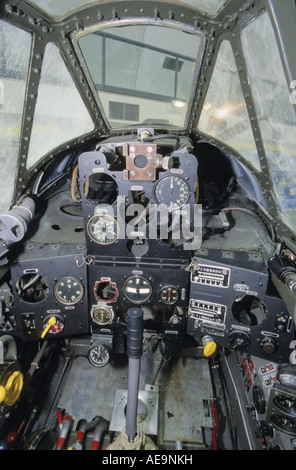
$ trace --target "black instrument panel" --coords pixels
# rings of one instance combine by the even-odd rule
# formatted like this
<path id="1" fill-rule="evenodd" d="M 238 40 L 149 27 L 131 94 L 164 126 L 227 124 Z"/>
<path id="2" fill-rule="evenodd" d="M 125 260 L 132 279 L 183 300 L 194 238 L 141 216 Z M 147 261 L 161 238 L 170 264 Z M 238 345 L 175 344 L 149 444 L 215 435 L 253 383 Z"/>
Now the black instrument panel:
<path id="1" fill-rule="evenodd" d="M 82 216 L 84 224 L 85 246 L 77 252 L 74 244 L 67 247 L 61 243 L 56 248 L 52 243 L 36 244 L 35 250 L 25 249 L 11 269 L 14 304 L 8 310 L 15 323 L 12 334 L 26 341 L 99 333 L 103 331 L 112 336 L 114 349 L 120 349 L 115 339 L 120 336 L 120 345 L 126 329 L 126 313 L 129 308 L 136 305 L 144 309 L 144 323 L 147 330 L 163 335 L 167 348 L 167 353 L 172 356 L 180 354 L 185 331 L 189 289 L 189 273 L 186 269 L 191 256 L 191 250 L 183 248 L 184 239 L 175 239 L 172 234 L 178 221 L 184 216 L 184 209 L 192 211 L 195 201 L 198 162 L 194 155 L 175 152 L 169 158 L 159 155 L 154 144 L 125 145 L 125 167 L 120 169 L 110 163 L 106 155 L 99 151 L 80 154 L 79 162 Z M 141 217 L 136 217 L 139 210 Z M 160 206 L 163 212 L 158 212 Z"/>
<path id="2" fill-rule="evenodd" d="M 269 277 L 264 260 L 259 253 L 234 252 L 211 249 L 206 250 L 202 249 L 195 255 L 192 267 L 187 333 L 198 338 L 208 334 L 221 345 L 234 350 L 247 352 L 257 357 L 278 362 L 288 360 L 287 344 L 294 338 L 294 327 L 293 320 L 288 312 L 283 300 L 276 296 L 268 294 Z"/>
<path id="3" fill-rule="evenodd" d="M 79 160 L 80 187 L 85 189 L 82 193 L 82 202 L 83 214 L 86 237 L 87 253 L 96 256 L 112 257 L 129 260 L 152 258 L 157 263 L 159 258 L 190 259 L 190 250 L 184 250 L 184 239 L 175 237 L 175 228 L 187 210 L 189 220 L 193 220 L 192 216 L 195 202 L 198 164 L 195 156 L 191 154 L 173 153 L 169 169 L 163 159 L 159 162 L 159 156 L 152 152 L 147 162 L 148 171 L 143 174 L 144 169 L 136 167 L 137 156 L 134 148 L 134 153 L 129 151 L 127 162 L 133 161 L 134 169 L 120 171 L 111 169 L 103 152 L 90 152 L 80 155 Z M 139 144 L 141 152 L 147 152 L 151 145 Z M 101 197 L 105 191 L 106 198 Z"/>
<path id="4" fill-rule="evenodd" d="M 50 319 L 56 319 L 46 333 L 46 338 L 48 339 L 60 336 L 68 336 L 87 333 L 89 329 L 88 315 L 86 313 L 88 306 L 86 266 L 83 259 L 83 255 L 77 253 L 55 256 L 47 256 L 51 253 L 47 247 L 43 247 L 40 251 L 46 257 L 20 260 L 11 267 L 14 302 L 9 313 L 16 318 L 15 334 L 25 341 L 35 341 L 41 339 Z"/>
<path id="5" fill-rule="evenodd" d="M 260 253 L 201 248 L 197 251 L 188 249 L 184 237 L 175 235 L 183 217 L 190 223 L 186 233 L 194 234 L 198 163 L 195 155 L 176 152 L 165 158 L 157 154 L 156 147 L 150 144 L 127 145 L 125 149 L 126 166 L 120 169 L 110 163 L 102 151 L 82 153 L 79 158 L 82 218 L 84 226 L 85 245 L 77 244 L 36 244 L 34 253 L 28 246 L 11 267 L 11 285 L 13 302 L 10 297 L 6 303 L 6 324 L 11 326 L 9 333 L 26 341 L 103 333 L 111 336 L 114 350 L 124 352 L 123 340 L 126 330 L 126 313 L 131 306 L 144 308 L 144 330 L 164 336 L 166 348 L 165 353 L 170 356 L 180 356 L 185 335 L 198 340 L 209 335 L 220 345 L 235 350 L 243 351 L 264 359 L 280 362 L 288 360 L 286 344 L 294 338 L 294 324 L 281 298 L 268 293 L 269 273 Z"/>

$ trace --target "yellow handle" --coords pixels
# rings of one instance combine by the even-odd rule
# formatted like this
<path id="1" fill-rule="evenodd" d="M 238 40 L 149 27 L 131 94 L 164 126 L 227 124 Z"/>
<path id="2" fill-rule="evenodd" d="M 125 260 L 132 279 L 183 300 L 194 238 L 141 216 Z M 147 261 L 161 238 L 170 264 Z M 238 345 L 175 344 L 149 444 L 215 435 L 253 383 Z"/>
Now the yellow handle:
<path id="1" fill-rule="evenodd" d="M 4 402 L 6 405 L 11 406 L 17 401 L 19 397 L 22 390 L 23 384 L 23 375 L 18 371 L 14 371 L 9 377 L 5 386 L 1 385 L 0 388 L 0 403 Z"/>
<path id="2" fill-rule="evenodd" d="M 56 318 L 54 317 L 50 317 L 41 335 L 41 339 L 42 337 L 43 339 L 51 327 L 52 325 L 56 324 Z"/>

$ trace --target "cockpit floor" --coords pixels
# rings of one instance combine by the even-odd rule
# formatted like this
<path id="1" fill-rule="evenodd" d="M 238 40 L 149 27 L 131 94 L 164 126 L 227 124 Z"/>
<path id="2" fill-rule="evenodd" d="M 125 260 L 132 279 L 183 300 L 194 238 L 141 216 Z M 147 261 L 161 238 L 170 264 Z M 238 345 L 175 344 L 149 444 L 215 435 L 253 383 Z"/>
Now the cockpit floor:
<path id="1" fill-rule="evenodd" d="M 175 360 L 163 361 L 162 355 L 154 352 L 152 364 L 150 347 L 143 355 L 141 359 L 141 373 L 139 390 L 138 413 L 138 426 L 146 434 L 151 435 L 159 448 L 174 448 L 177 441 L 182 443 L 183 448 L 200 448 L 204 446 L 203 432 L 204 428 L 213 428 L 213 422 L 210 401 L 213 394 L 209 365 L 205 358 L 183 357 Z M 110 431 L 120 432 L 125 424 L 125 411 L 127 399 L 127 383 L 128 369 L 127 362 L 121 365 L 109 363 L 101 368 L 96 368 L 90 364 L 87 358 L 80 356 L 71 362 L 70 368 L 65 385 L 57 404 L 57 409 L 62 409 L 71 416 L 76 425 L 81 420 L 91 421 L 95 416 L 101 416 L 110 422 Z"/>

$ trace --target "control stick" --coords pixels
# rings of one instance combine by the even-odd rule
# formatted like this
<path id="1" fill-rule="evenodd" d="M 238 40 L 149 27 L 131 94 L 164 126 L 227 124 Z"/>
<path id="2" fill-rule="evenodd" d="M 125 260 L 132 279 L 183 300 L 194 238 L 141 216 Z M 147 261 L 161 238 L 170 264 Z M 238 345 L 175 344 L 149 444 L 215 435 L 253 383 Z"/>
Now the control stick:
<path id="1" fill-rule="evenodd" d="M 126 419 L 126 426 L 122 431 L 110 445 L 107 450 L 156 450 L 157 448 L 151 438 L 145 435 L 137 426 L 138 394 L 139 390 L 140 366 L 142 353 L 143 331 L 143 310 L 139 308 L 130 308 L 127 313 L 127 353 L 129 361 L 128 364 L 128 385 L 127 396 Z"/>
<path id="2" fill-rule="evenodd" d="M 127 313 L 128 318 L 127 323 L 127 354 L 129 359 L 128 366 L 128 390 L 126 416 L 126 433 L 130 442 L 133 442 L 137 432 L 137 416 L 138 398 L 141 358 L 142 352 L 143 330 L 143 310 L 139 308 L 130 308 Z"/>

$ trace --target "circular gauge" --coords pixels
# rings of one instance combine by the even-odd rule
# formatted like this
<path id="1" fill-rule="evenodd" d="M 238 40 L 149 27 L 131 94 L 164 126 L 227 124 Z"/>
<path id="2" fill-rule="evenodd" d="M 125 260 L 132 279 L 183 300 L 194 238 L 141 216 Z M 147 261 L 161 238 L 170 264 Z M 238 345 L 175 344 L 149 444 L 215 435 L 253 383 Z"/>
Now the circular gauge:
<path id="1" fill-rule="evenodd" d="M 276 406 L 290 416 L 296 417 L 296 398 L 291 396 L 286 395 L 282 394 L 284 395 L 278 395 L 274 397 L 273 401 Z"/>
<path id="2" fill-rule="evenodd" d="M 114 313 L 112 308 L 106 305 L 94 305 L 91 310 L 91 315 L 93 322 L 99 325 L 105 325 L 111 323 L 112 323 L 114 317 Z"/>
<path id="3" fill-rule="evenodd" d="M 281 384 L 290 387 L 294 389 L 296 388 L 296 373 L 295 366 L 291 364 L 281 364 L 283 365 L 279 365 L 278 369 L 277 378 Z"/>
<path id="4" fill-rule="evenodd" d="M 177 288 L 173 286 L 166 286 L 168 287 L 163 287 L 160 292 L 160 301 L 165 304 L 170 305 L 176 303 L 179 297 L 179 294 Z"/>
<path id="5" fill-rule="evenodd" d="M 271 416 L 270 420 L 274 427 L 279 430 L 283 432 L 291 435 L 296 436 L 296 420 L 294 419 L 275 414 Z"/>
<path id="6" fill-rule="evenodd" d="M 118 291 L 115 283 L 111 282 L 109 278 L 104 278 L 99 281 L 96 282 L 94 288 L 94 294 L 97 300 L 100 301 L 108 303 L 109 302 L 115 302 L 118 296 Z"/>
<path id="7" fill-rule="evenodd" d="M 136 276 L 131 277 L 126 280 L 124 284 L 123 289 L 124 294 L 127 299 L 134 303 L 142 303 L 148 300 L 152 293 L 152 287 L 149 281 L 143 277 L 138 275 L 134 275 Z"/>
<path id="8" fill-rule="evenodd" d="M 58 280 L 54 287 L 54 295 L 57 300 L 61 303 L 67 305 L 73 305 L 79 302 L 83 298 L 84 292 L 84 288 L 82 283 L 77 279 L 73 277 L 68 276 L 62 278 Z"/>
<path id="9" fill-rule="evenodd" d="M 88 355 L 89 362 L 94 366 L 97 367 L 102 367 L 106 365 L 109 361 L 110 359 L 110 354 L 109 350 L 106 346 L 101 344 L 102 345 L 95 345 L 89 350 Z"/>
<path id="10" fill-rule="evenodd" d="M 113 243 L 118 239 L 119 233 L 119 225 L 117 221 L 113 217 L 108 214 L 97 214 L 92 217 L 89 221 L 87 227 L 87 232 L 91 239 L 95 242 L 102 245 L 109 245 Z"/>
<path id="11" fill-rule="evenodd" d="M 190 195 L 190 187 L 186 180 L 185 180 L 179 176 L 172 175 L 170 176 L 166 176 L 157 182 L 154 190 L 156 201 L 157 199 L 158 204 L 164 204 L 168 209 L 173 210 L 177 209 L 183 206 L 188 202 Z"/>

